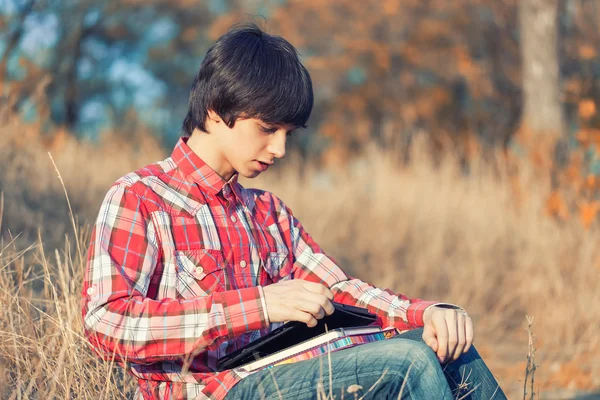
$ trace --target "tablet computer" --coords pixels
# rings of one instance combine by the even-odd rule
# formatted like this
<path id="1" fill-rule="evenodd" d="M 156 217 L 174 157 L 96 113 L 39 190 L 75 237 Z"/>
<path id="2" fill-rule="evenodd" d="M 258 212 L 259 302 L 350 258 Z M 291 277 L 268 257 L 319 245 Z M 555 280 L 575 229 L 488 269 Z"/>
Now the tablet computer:
<path id="1" fill-rule="evenodd" d="M 319 320 L 317 325 L 311 328 L 302 322 L 294 321 L 288 322 L 264 336 L 250 343 L 244 347 L 222 357 L 217 362 L 217 371 L 221 371 L 238 367 L 312 338 L 325 332 L 332 329 L 365 326 L 370 325 L 376 322 L 377 318 L 375 314 L 370 313 L 367 309 L 334 302 L 335 311 L 331 315 L 327 315 L 323 318 Z"/>

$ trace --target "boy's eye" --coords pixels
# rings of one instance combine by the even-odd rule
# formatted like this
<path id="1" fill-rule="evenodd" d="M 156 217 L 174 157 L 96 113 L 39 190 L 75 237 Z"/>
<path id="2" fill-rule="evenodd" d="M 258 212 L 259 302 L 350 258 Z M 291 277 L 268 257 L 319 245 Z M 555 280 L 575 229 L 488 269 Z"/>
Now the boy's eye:
<path id="1" fill-rule="evenodd" d="M 261 130 L 266 133 L 272 134 L 276 132 L 281 128 L 277 127 L 269 127 L 267 126 L 259 125 Z M 292 133 L 296 131 L 296 129 L 292 129 L 291 131 L 286 132 L 286 136 L 289 137 L 293 134 Z"/>
<path id="2" fill-rule="evenodd" d="M 274 128 L 269 127 L 261 126 L 261 128 L 264 132 L 269 133 L 275 133 L 278 129 L 276 127 Z"/>

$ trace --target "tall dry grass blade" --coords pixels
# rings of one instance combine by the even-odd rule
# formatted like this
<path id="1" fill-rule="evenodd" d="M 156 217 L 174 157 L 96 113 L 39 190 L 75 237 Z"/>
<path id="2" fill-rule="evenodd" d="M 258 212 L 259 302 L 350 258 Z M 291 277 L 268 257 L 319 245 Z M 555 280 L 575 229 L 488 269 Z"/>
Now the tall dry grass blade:
<path id="1" fill-rule="evenodd" d="M 456 399 L 458 400 L 464 400 L 466 398 L 477 389 L 482 385 L 480 383 L 463 395 L 460 397 Z"/>
<path id="2" fill-rule="evenodd" d="M 11 237 L 11 239 L 0 251 L 0 257 L 2 257 L 2 255 L 9 247 L 14 246 L 15 243 L 18 238 L 21 234 L 21 232 L 14 237 Z"/>
<path id="3" fill-rule="evenodd" d="M 6 268 L 7 268 L 16 261 L 22 259 L 23 256 L 28 252 L 36 246 L 34 245 L 30 245 L 30 246 L 23 250 L 18 252 L 18 253 L 7 262 L 4 265 L 0 266 L 0 272 Z M 11 244 L 13 241 L 17 239 L 16 238 L 11 240 Z"/>
<path id="4" fill-rule="evenodd" d="M 17 341 L 16 336 L 12 336 L 12 346 L 14 353 L 13 355 L 16 368 L 16 381 L 15 388 L 13 392 L 10 397 L 11 400 L 16 398 L 18 400 L 22 399 L 21 392 L 21 387 L 24 382 L 24 380 L 21 375 L 21 369 L 20 367 L 21 359 L 19 356 L 18 349 L 19 347 Z M 15 322 L 15 318 L 13 314 L 13 309 L 10 303 L 5 303 L 8 309 L 9 325 L 11 332 L 16 332 L 17 330 Z M 11 300 L 16 301 L 16 296 Z"/>
<path id="5" fill-rule="evenodd" d="M 388 369 L 385 369 L 382 374 L 378 379 L 368 390 L 364 395 L 359 398 L 359 400 L 363 400 L 365 397 L 366 396 L 376 388 L 381 382 L 387 374 L 388 373 Z"/>
<path id="6" fill-rule="evenodd" d="M 70 292 L 69 287 L 64 269 L 67 264 L 62 262 L 58 249 L 55 249 L 55 257 L 57 265 L 56 264 L 59 277 L 59 282 L 61 286 L 63 297 L 62 299 L 66 309 L 67 317 L 67 321 L 73 321 L 73 312 L 71 308 L 71 303 L 69 300 Z"/>
<path id="7" fill-rule="evenodd" d="M 491 400 L 493 400 L 495 397 L 500 391 L 500 387 L 498 384 L 495 390 L 490 399 Z"/>
<path id="8" fill-rule="evenodd" d="M 530 395 L 529 399 L 533 400 L 535 395 L 534 387 L 535 373 L 537 366 L 535 363 L 535 336 L 533 333 L 532 325 L 533 323 L 534 317 L 527 315 L 526 317 L 527 321 L 527 325 L 526 330 L 528 334 L 528 346 L 527 361 L 525 375 L 523 399 L 525 400 L 527 395 L 527 385 L 530 381 Z"/>
<path id="9" fill-rule="evenodd" d="M 60 382 L 60 374 L 62 371 L 63 375 L 67 372 L 64 369 L 65 358 L 66 356 L 69 344 L 66 340 L 63 340 L 60 351 L 58 357 L 56 365 L 53 370 L 54 372 L 51 380 L 51 384 L 48 397 L 49 399 L 55 398 L 56 385 Z M 64 380 L 66 383 L 66 376 L 64 376 Z M 66 392 L 64 396 L 66 398 Z"/>
<path id="10" fill-rule="evenodd" d="M 60 303 L 58 294 L 55 286 L 51 278 L 52 275 L 50 271 L 43 246 L 41 246 L 40 249 L 41 260 L 44 271 L 45 272 L 44 279 L 48 283 L 51 290 L 52 299 L 53 299 L 58 320 L 58 326 L 61 332 L 63 331 L 65 326 L 62 313 L 62 307 Z M 39 240 L 41 241 L 41 236 Z"/>
<path id="11" fill-rule="evenodd" d="M 463 399 L 471 393 L 473 393 L 475 389 L 476 389 L 481 385 L 478 385 L 472 389 L 467 391 L 470 385 L 469 380 L 472 374 L 472 369 L 468 369 L 468 374 L 466 374 L 467 369 L 463 368 L 460 375 L 461 381 L 457 385 L 454 396 L 455 400 L 459 400 Z M 461 395 L 462 390 L 466 391 L 466 394 Z M 444 372 L 445 370 L 447 368 L 444 368 Z"/>
<path id="12" fill-rule="evenodd" d="M 69 211 L 70 219 L 72 225 L 76 240 L 76 244 L 79 257 L 82 257 L 82 252 L 79 240 L 78 230 L 73 211 L 71 205 L 69 197 L 61 174 L 50 152 L 47 152 L 48 155 L 54 167 L 59 179 L 64 192 L 68 207 Z"/>
<path id="13" fill-rule="evenodd" d="M 272 368 L 270 368 L 269 371 L 271 377 L 274 383 L 276 390 L 278 396 L 280 400 L 283 400 L 283 397 L 278 384 L 277 383 L 276 379 L 272 371 Z"/>
<path id="14" fill-rule="evenodd" d="M 404 391 L 405 387 L 407 383 L 410 372 L 414 364 L 412 361 L 411 364 L 410 364 L 405 377 L 404 378 L 400 391 L 398 395 L 397 400 L 400 400 Z"/>
<path id="15" fill-rule="evenodd" d="M 0 233 L 1 231 L 3 218 L 4 206 L 4 191 L 0 192 Z"/>
<path id="16" fill-rule="evenodd" d="M 328 350 L 327 353 L 328 366 L 329 378 L 329 396 L 332 400 L 334 399 L 333 392 L 333 374 L 331 360 L 331 351 Z M 325 324 L 325 332 L 328 333 L 328 326 L 329 325 Z M 328 339 L 327 346 L 329 347 L 330 342 Z"/>
<path id="17" fill-rule="evenodd" d="M 109 363 L 105 363 L 105 374 L 108 378 L 108 382 L 110 383 L 112 378 L 114 377 L 113 370 L 114 372 L 114 368 L 116 361 L 117 353 L 113 352 Z M 102 393 L 101 399 L 105 398 L 108 399 L 110 398 L 109 387 L 109 385 L 106 385 Z"/>

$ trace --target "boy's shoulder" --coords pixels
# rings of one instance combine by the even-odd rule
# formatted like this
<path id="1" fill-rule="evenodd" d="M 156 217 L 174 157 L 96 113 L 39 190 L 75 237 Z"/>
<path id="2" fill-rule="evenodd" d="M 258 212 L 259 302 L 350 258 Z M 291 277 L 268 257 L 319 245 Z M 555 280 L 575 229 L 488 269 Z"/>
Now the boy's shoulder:
<path id="1" fill-rule="evenodd" d="M 123 196 L 136 198 L 142 201 L 150 211 L 156 211 L 160 210 L 177 213 L 184 212 L 192 212 L 198 205 L 193 205 L 191 201 L 187 198 L 187 194 L 176 166 L 176 165 L 170 157 L 163 160 L 152 163 L 122 176 L 114 182 L 109 190 L 109 194 L 116 191 L 121 192 Z"/>
<path id="2" fill-rule="evenodd" d="M 117 179 L 113 185 L 114 186 L 122 185 L 129 188 L 133 187 L 137 184 L 147 184 L 149 180 L 156 178 L 160 178 L 175 170 L 176 164 L 169 158 L 149 164 L 139 169 L 126 174 Z"/>

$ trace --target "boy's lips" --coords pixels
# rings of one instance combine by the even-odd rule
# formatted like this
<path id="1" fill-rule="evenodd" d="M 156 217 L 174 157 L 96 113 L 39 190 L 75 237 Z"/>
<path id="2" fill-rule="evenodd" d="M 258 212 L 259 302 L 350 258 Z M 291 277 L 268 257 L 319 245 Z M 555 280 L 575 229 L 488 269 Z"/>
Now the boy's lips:
<path id="1" fill-rule="evenodd" d="M 259 169 L 263 172 L 267 170 L 270 165 L 272 165 L 272 161 L 271 163 L 262 162 L 257 160 L 256 162 L 257 162 Z"/>

